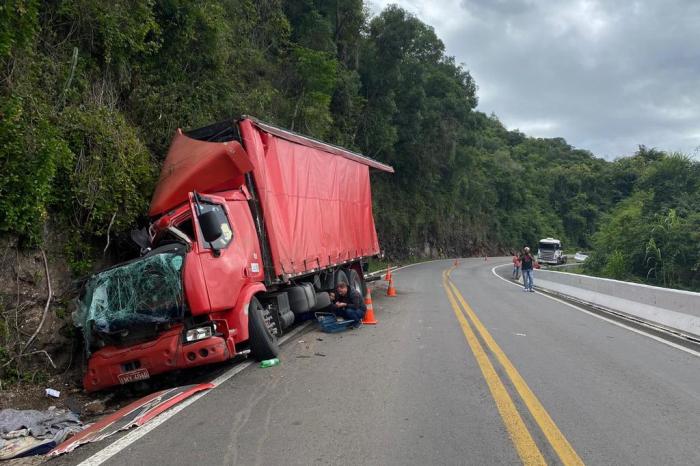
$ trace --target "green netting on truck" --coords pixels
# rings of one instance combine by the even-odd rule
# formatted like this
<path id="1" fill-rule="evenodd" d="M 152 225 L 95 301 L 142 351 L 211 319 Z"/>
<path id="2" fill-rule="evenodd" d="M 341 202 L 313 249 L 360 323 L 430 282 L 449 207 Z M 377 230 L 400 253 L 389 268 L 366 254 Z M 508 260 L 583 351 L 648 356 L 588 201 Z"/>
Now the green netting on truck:
<path id="1" fill-rule="evenodd" d="M 139 259 L 101 272 L 91 277 L 87 282 L 74 317 L 74 324 L 82 329 L 88 353 L 97 337 L 103 341 L 113 342 L 132 333 L 139 333 L 145 330 L 156 331 L 159 324 L 165 324 L 182 319 L 185 308 L 181 275 L 186 252 L 184 245 L 168 245 L 157 249 Z"/>

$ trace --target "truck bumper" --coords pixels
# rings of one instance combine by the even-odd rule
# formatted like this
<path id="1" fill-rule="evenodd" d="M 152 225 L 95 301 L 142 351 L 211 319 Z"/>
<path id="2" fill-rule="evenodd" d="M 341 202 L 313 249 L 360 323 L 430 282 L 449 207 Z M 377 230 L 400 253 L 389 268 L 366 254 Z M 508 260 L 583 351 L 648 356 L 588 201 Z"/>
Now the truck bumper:
<path id="1" fill-rule="evenodd" d="M 176 370 L 224 361 L 235 355 L 235 349 L 232 337 L 227 340 L 219 336 L 215 336 L 202 340 L 186 344 L 182 343 L 182 328 L 176 328 L 160 335 L 154 340 L 127 347 L 105 347 L 92 354 L 88 362 L 88 368 L 84 376 L 83 383 L 86 391 L 91 392 L 113 386 L 146 379 L 154 375 Z"/>

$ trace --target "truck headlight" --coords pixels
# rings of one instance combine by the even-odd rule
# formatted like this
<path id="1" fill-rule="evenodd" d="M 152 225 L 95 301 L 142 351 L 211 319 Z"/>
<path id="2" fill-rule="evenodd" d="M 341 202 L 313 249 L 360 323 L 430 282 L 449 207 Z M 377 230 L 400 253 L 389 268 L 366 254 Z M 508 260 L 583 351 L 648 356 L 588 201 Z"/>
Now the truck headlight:
<path id="1" fill-rule="evenodd" d="M 210 337 L 214 334 L 211 326 L 205 326 L 203 327 L 199 327 L 187 330 L 185 337 L 186 342 L 192 342 L 205 339 Z"/>

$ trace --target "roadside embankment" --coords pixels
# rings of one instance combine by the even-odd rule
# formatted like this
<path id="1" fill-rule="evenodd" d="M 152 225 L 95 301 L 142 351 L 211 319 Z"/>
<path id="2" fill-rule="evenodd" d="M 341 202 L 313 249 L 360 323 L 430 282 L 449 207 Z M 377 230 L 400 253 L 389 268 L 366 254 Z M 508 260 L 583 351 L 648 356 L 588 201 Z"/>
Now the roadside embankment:
<path id="1" fill-rule="evenodd" d="M 564 295 L 644 321 L 693 338 L 700 338 L 700 293 L 670 289 L 564 272 L 541 270 L 536 272 L 535 287 Z"/>

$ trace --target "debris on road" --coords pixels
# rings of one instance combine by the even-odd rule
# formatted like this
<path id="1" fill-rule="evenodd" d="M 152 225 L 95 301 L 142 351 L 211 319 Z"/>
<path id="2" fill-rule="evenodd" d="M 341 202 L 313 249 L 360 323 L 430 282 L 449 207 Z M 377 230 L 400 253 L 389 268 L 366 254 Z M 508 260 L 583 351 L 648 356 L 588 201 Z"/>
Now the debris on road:
<path id="1" fill-rule="evenodd" d="M 0 460 L 4 460 L 35 455 L 45 454 L 72 434 L 79 432 L 83 429 L 83 425 L 77 415 L 67 410 L 50 409 L 45 411 L 4 409 L 0 413 Z"/>
<path id="2" fill-rule="evenodd" d="M 168 409 L 199 392 L 214 388 L 214 383 L 202 383 L 173 388 L 156 392 L 132 403 L 125 407 L 95 423 L 70 439 L 62 443 L 49 452 L 49 456 L 55 456 L 70 452 L 81 445 L 101 440 L 115 433 L 135 426 L 140 427 Z"/>
<path id="3" fill-rule="evenodd" d="M 325 354 L 316 352 L 315 354 L 314 352 L 314 355 L 322 357 L 323 357 L 327 356 Z"/>
<path id="4" fill-rule="evenodd" d="M 101 399 L 97 399 L 89 402 L 85 404 L 82 408 L 83 413 L 92 415 L 96 415 L 104 413 L 107 409 L 107 403 L 114 397 L 113 393 Z"/>
<path id="5" fill-rule="evenodd" d="M 280 360 L 277 358 L 272 358 L 274 359 L 270 359 L 262 361 L 261 360 L 260 366 L 261 368 L 265 368 L 275 366 L 280 364 Z"/>
<path id="6" fill-rule="evenodd" d="M 50 388 L 46 388 L 45 391 L 47 397 L 58 398 L 60 398 L 60 391 Z"/>

